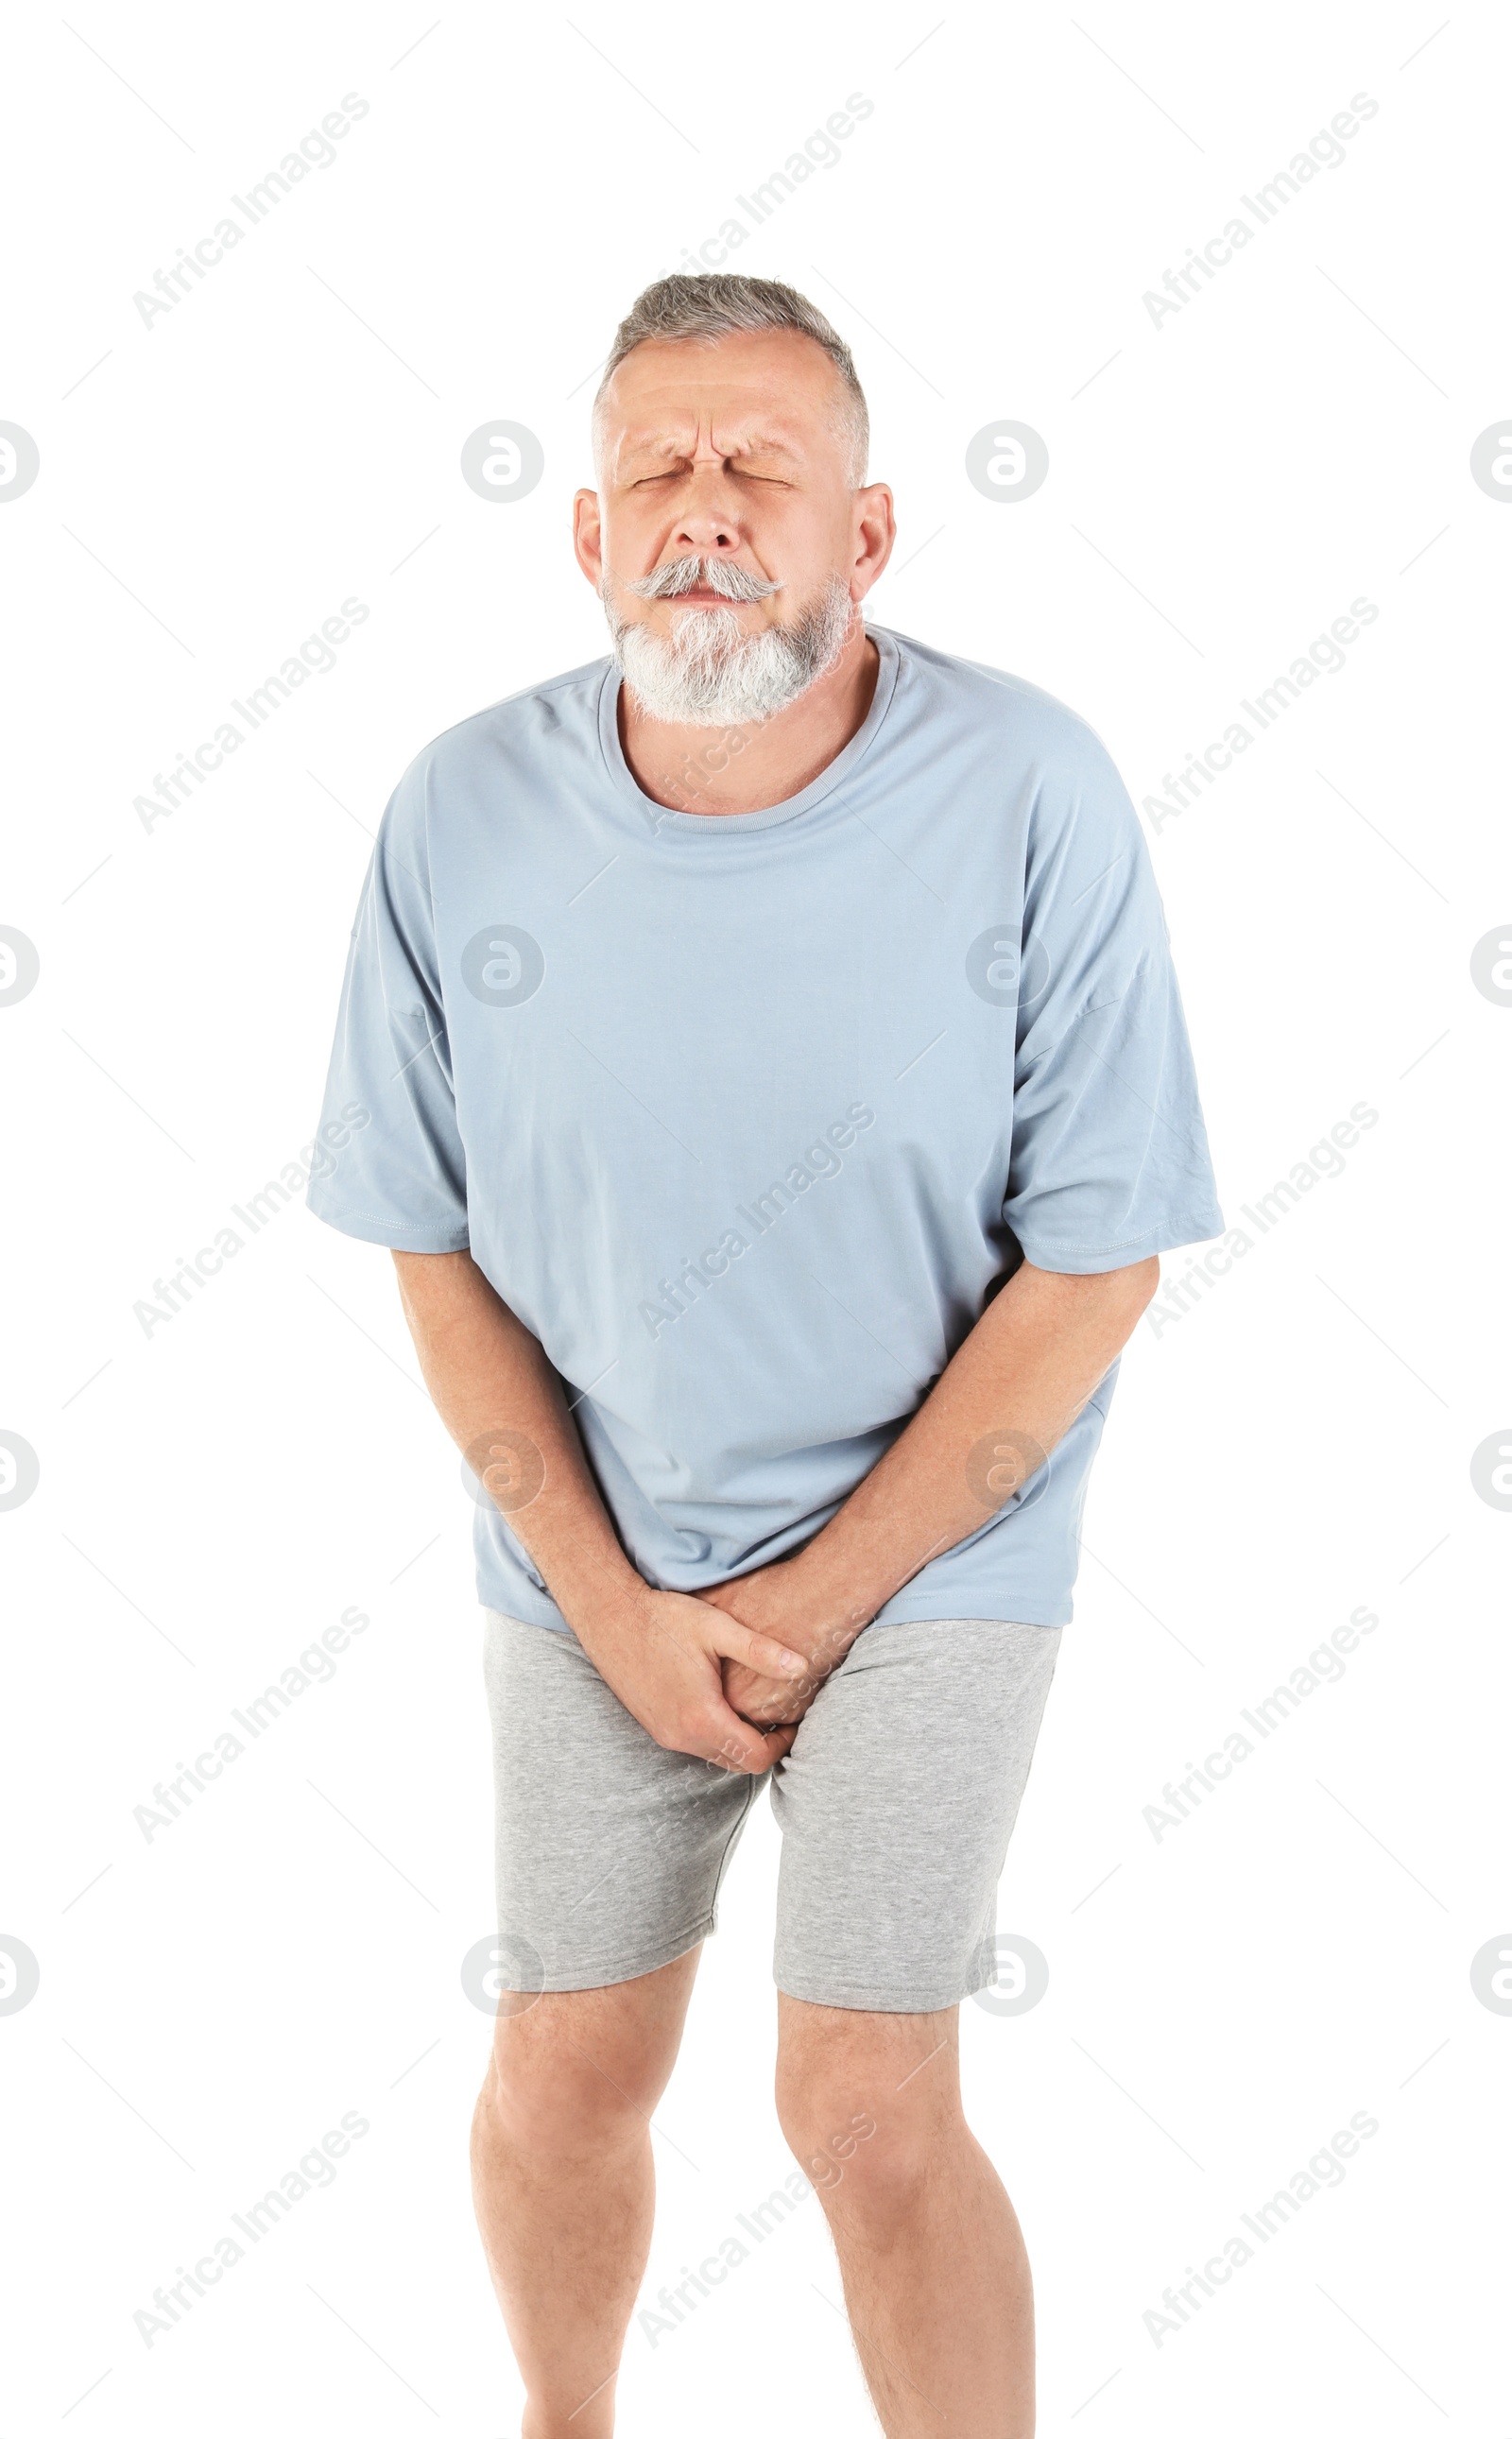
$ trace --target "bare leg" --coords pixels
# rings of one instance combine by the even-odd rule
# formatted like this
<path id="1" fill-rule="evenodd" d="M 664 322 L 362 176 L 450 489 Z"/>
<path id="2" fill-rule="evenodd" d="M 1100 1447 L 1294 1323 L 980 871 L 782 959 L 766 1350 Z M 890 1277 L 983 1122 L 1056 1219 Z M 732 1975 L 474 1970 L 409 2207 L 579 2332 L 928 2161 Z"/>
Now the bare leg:
<path id="1" fill-rule="evenodd" d="M 700 1952 L 695 1949 L 653 1973 L 605 1988 L 518 2000 L 498 2019 L 493 2051 L 473 2121 L 471 2153 L 474 2205 L 492 2279 L 527 2394 L 523 2439 L 606 2439 L 614 2425 L 614 2381 L 627 2327 L 649 2250 L 655 2199 L 649 2120 L 675 2060 Z"/>
<path id="2" fill-rule="evenodd" d="M 1032 2286 L 1023 2241 L 1008 2196 L 962 2115 L 958 2074 L 958 2009 L 916 2016 L 815 2006 L 779 1994 L 778 2110 L 789 2144 L 820 2195 L 837 2252 L 853 2337 L 886 2439 L 940 2439 L 948 2431 L 969 2431 L 974 2439 L 1031 2439 L 1035 2418 Z"/>

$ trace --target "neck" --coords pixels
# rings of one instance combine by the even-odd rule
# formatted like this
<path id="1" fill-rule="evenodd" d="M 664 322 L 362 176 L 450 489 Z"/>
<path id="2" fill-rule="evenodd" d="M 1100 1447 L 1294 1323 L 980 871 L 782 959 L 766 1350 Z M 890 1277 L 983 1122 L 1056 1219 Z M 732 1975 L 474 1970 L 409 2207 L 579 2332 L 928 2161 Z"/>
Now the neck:
<path id="1" fill-rule="evenodd" d="M 649 719 L 627 685 L 620 685 L 617 714 L 622 750 L 639 787 L 653 802 L 671 810 L 711 816 L 769 809 L 798 793 L 820 774 L 857 733 L 870 707 L 880 663 L 880 652 L 857 615 L 844 650 L 830 668 L 786 709 L 765 721 L 733 727 L 706 727 Z"/>

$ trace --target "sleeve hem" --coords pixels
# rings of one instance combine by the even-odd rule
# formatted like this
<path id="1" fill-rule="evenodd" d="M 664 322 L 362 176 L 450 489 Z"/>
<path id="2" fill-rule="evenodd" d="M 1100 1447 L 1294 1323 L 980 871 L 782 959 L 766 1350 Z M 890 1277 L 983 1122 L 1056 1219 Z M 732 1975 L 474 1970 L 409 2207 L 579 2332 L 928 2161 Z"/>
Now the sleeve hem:
<path id="1" fill-rule="evenodd" d="M 1213 1240 L 1227 1233 L 1226 1223 L 1216 1207 L 1208 1211 L 1162 1222 L 1133 1237 L 1110 1246 L 1093 1247 L 1028 1237 L 1014 1226 L 1014 1234 L 1027 1260 L 1049 1273 L 1085 1276 L 1129 1266 L 1165 1251 Z"/>
<path id="2" fill-rule="evenodd" d="M 437 1254 L 470 1250 L 470 1235 L 465 1226 L 460 1230 L 427 1229 L 407 1223 L 363 1216 L 338 1215 L 326 1211 L 311 1202 L 307 1205 L 315 1217 L 328 1225 L 351 1237 L 397 1251 Z"/>

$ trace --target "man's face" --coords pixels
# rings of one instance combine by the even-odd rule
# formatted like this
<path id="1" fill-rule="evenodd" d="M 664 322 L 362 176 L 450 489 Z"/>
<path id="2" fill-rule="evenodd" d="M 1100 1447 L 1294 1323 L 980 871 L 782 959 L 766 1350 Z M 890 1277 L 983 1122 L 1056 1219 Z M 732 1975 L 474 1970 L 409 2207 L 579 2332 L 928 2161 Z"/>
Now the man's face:
<path id="1" fill-rule="evenodd" d="M 598 430 L 599 492 L 578 494 L 577 544 L 579 562 L 600 592 L 620 666 L 646 710 L 655 719 L 720 726 L 766 719 L 796 699 L 844 650 L 859 603 L 885 560 L 869 529 L 881 505 L 890 540 L 890 505 L 883 486 L 857 489 L 845 386 L 825 350 L 799 332 L 736 333 L 715 342 L 646 342 L 619 365 L 601 405 Z"/>

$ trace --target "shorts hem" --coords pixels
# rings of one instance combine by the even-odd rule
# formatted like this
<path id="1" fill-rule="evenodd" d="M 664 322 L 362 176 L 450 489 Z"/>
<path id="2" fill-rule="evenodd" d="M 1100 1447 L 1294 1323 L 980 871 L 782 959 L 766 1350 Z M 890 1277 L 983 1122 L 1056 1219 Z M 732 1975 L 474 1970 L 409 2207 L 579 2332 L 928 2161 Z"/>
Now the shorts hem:
<path id="1" fill-rule="evenodd" d="M 895 1991 L 830 1984 L 821 1987 L 817 1981 L 809 1981 L 805 1987 L 795 1987 L 792 1977 L 786 1979 L 774 1970 L 773 1979 L 780 1992 L 802 2003 L 867 2013 L 926 2014 L 941 2012 L 960 2003 L 989 1985 L 991 1977 L 974 1979 L 967 1975 L 965 1988 L 954 1983 L 942 1996 L 938 1985 L 932 1991 L 901 1995 Z"/>
<path id="2" fill-rule="evenodd" d="M 581 1966 L 546 1971 L 537 1993 L 529 1990 L 511 1991 L 511 1995 L 568 1994 L 581 1990 L 616 1985 L 642 1977 L 680 1958 L 718 1932 L 717 1916 L 711 1914 L 702 1924 L 655 1946 L 635 1959 L 613 1964 Z"/>

